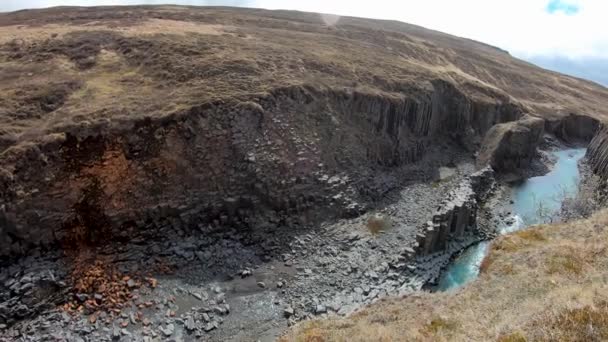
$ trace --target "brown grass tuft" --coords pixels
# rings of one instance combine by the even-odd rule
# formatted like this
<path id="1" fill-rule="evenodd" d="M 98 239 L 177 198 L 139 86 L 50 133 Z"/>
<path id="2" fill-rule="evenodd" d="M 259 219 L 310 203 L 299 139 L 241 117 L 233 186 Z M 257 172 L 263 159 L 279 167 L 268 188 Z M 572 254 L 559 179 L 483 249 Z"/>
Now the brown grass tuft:
<path id="1" fill-rule="evenodd" d="M 550 274 L 572 274 L 579 275 L 583 272 L 585 265 L 585 260 L 584 251 L 576 250 L 571 247 L 567 247 L 555 254 L 548 256 L 545 262 L 547 267 L 547 272 Z"/>
<path id="2" fill-rule="evenodd" d="M 446 319 L 439 317 L 434 318 L 426 325 L 420 331 L 424 336 L 431 337 L 441 332 L 448 332 L 454 330 L 458 327 L 458 323 L 452 320 Z"/>
<path id="3" fill-rule="evenodd" d="M 497 342 L 527 342 L 527 340 L 525 336 L 520 332 L 516 332 L 506 335 L 501 335 L 497 340 Z"/>
<path id="4" fill-rule="evenodd" d="M 384 231 L 390 229 L 391 225 L 390 218 L 389 220 L 386 216 L 380 215 L 374 215 L 368 219 L 367 224 L 366 223 L 367 228 L 371 233 L 375 235 L 379 234 Z"/>
<path id="5" fill-rule="evenodd" d="M 525 229 L 516 233 L 515 235 L 520 238 L 529 241 L 535 242 L 546 241 L 546 237 L 545 237 L 540 229 Z"/>
<path id="6" fill-rule="evenodd" d="M 535 321 L 533 325 L 538 325 L 540 332 L 536 339 L 542 341 L 574 341 L 572 342 L 604 341 L 608 340 L 608 309 L 605 305 L 600 307 L 587 306 L 580 308 L 565 309 L 555 315 L 550 314 L 542 319 Z"/>

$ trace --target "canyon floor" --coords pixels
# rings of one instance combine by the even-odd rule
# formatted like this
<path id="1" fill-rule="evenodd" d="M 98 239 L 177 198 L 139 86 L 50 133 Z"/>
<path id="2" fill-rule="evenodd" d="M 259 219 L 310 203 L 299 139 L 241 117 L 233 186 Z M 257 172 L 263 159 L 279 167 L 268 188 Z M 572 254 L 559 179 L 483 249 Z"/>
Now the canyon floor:
<path id="1" fill-rule="evenodd" d="M 472 328 L 446 310 L 431 317 L 448 295 L 434 297 L 420 292 L 461 249 L 493 236 L 492 228 L 505 218 L 501 205 L 485 210 L 481 204 L 496 188 L 496 179 L 519 179 L 545 171 L 544 144 L 590 144 L 590 169 L 601 176 L 608 164 L 608 131 L 600 125 L 608 116 L 608 89 L 591 82 L 551 72 L 516 59 L 497 47 L 403 23 L 311 13 L 218 7 L 130 6 L 122 7 L 65 7 L 0 14 L 0 291 L 0 341 L 198 340 L 229 341 L 273 340 L 300 320 L 350 314 L 368 304 L 375 305 L 343 320 L 316 321 L 296 325 L 290 338 L 318 341 L 356 336 L 363 339 L 392 339 L 402 332 L 425 338 L 457 338 Z M 572 260 L 585 269 L 593 266 L 592 254 L 575 252 L 581 236 L 572 237 L 572 255 L 551 257 L 552 282 L 583 280 L 562 272 Z M 499 240 L 495 247 L 512 240 L 521 253 L 546 241 L 558 241 L 559 228 L 553 233 L 549 229 Z M 386 310 L 376 302 L 406 294 L 394 316 L 367 323 L 365 312 Z M 475 337 L 515 336 L 505 325 L 500 331 L 478 330 Z M 496 258 L 481 281 L 497 271 L 503 253 L 495 248 Z M 361 334 L 362 324 L 370 324 L 373 329 Z M 416 328 L 430 316 L 430 327 Z M 603 222 L 601 214 L 586 223 Z"/>

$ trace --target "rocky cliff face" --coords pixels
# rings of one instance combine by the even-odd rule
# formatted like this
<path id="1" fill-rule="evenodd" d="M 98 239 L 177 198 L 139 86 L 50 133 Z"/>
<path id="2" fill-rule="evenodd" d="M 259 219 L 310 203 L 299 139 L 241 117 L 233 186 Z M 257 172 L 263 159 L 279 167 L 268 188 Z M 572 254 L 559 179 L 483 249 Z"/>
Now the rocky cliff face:
<path id="1" fill-rule="evenodd" d="M 448 242 L 464 237 L 483 238 L 484 232 L 479 231 L 477 224 L 477 216 L 478 208 L 494 185 L 494 172 L 491 167 L 487 167 L 473 174 L 462 182 L 457 188 L 453 190 L 446 196 L 445 200 L 439 207 L 433 217 L 422 229 L 418 236 L 418 242 L 417 255 L 424 256 L 445 250 Z"/>
<path id="2" fill-rule="evenodd" d="M 516 172 L 529 166 L 532 160 L 536 155 L 536 150 L 543 137 L 545 123 L 543 119 L 527 116 L 519 120 L 507 123 L 499 124 L 491 128 L 486 135 L 482 143 L 478 158 L 478 165 L 482 166 L 487 165 L 491 165 L 496 171 L 501 173 Z"/>
<path id="3" fill-rule="evenodd" d="M 588 147 L 587 154 L 588 161 L 594 173 L 600 176 L 604 180 L 608 179 L 608 128 L 604 123 L 597 131 L 595 135 L 591 141 Z"/>
<path id="4" fill-rule="evenodd" d="M 241 227 L 257 227 L 289 222 L 310 222 L 323 215 L 337 216 L 354 214 L 364 209 L 376 193 L 382 193 L 395 184 L 382 184 L 379 189 L 375 182 L 378 173 L 396 172 L 401 167 L 418 161 L 429 147 L 439 140 L 452 141 L 465 146 L 474 146 L 483 132 L 495 123 L 517 119 L 521 114 L 519 107 L 510 103 L 487 103 L 471 101 L 446 81 L 432 83 L 430 90 L 420 89 L 408 93 L 378 94 L 307 87 L 291 87 L 275 90 L 270 95 L 244 102 L 208 104 L 159 120 L 147 119 L 119 124 L 81 125 L 47 137 L 38 143 L 10 148 L 3 154 L 0 213 L 2 241 L 0 251 L 3 256 L 19 254 L 35 246 L 98 244 L 108 241 L 142 240 L 170 233 L 179 235 L 194 231 L 210 231 L 226 225 Z"/>
<path id="5" fill-rule="evenodd" d="M 564 141 L 571 143 L 587 143 L 591 141 L 599 127 L 599 120 L 596 119 L 590 116 L 571 113 L 568 115 L 561 118 L 549 119 L 546 120 L 545 131 L 549 132 Z"/>

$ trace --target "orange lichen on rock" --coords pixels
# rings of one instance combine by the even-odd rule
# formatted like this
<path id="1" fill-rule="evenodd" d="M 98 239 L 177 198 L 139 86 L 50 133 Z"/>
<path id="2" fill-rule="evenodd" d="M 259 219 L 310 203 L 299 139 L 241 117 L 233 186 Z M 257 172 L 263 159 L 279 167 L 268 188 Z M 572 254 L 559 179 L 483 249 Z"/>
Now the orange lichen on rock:
<path id="1" fill-rule="evenodd" d="M 123 308 L 129 305 L 135 300 L 139 298 L 137 292 L 143 285 L 142 281 L 137 278 L 122 274 L 109 264 L 105 263 L 101 260 L 97 259 L 92 262 L 83 262 L 75 264 L 72 274 L 73 290 L 74 296 L 70 301 L 63 305 L 63 309 L 69 312 L 78 313 L 93 313 L 89 318 L 89 322 L 95 322 L 97 318 L 95 312 L 104 311 L 111 314 L 119 314 Z M 153 278 L 145 278 L 146 283 L 155 286 L 157 281 Z"/>

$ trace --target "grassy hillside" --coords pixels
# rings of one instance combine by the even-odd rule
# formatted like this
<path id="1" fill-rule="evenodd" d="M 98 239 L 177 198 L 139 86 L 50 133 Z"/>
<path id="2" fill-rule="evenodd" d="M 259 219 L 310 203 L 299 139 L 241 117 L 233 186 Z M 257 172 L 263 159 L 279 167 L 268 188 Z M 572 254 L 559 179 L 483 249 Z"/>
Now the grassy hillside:
<path id="1" fill-rule="evenodd" d="M 608 210 L 603 210 L 589 219 L 571 223 L 540 226 L 502 237 L 493 243 L 490 254 L 483 264 L 481 278 L 464 288 L 451 293 L 424 293 L 406 298 L 383 300 L 347 318 L 304 322 L 294 328 L 282 341 L 502 341 L 608 341 L 608 293 L 607 289 L 608 273 Z"/>
<path id="2" fill-rule="evenodd" d="M 606 118 L 608 90 L 594 83 L 548 71 L 514 58 L 504 51 L 484 44 L 399 22 L 343 17 L 339 18 L 313 13 L 226 8 L 163 6 L 138 7 L 56 8 L 0 14 L 0 92 L 0 149 L 16 142 L 28 141 L 45 133 L 63 131 L 65 127 L 79 124 L 163 116 L 202 104 L 255 97 L 278 88 L 297 85 L 350 89 L 379 94 L 412 93 L 431 86 L 429 82 L 440 79 L 453 84 L 468 97 L 493 102 L 511 101 L 525 108 L 527 112 L 546 116 L 571 112 Z"/>

